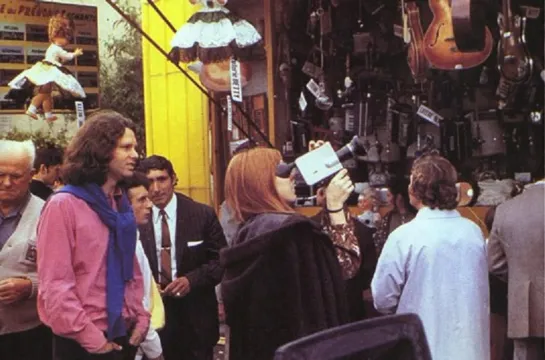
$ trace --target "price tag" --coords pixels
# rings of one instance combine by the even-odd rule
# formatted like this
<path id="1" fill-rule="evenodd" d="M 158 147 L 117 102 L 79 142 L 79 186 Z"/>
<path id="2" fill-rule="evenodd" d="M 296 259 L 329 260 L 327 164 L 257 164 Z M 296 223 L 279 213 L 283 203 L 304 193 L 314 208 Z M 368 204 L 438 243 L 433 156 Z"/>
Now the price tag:
<path id="1" fill-rule="evenodd" d="M 437 126 L 440 126 L 440 121 L 444 118 L 431 109 L 424 105 L 420 105 L 419 109 L 418 107 L 417 115 L 431 123 Z"/>
<path id="2" fill-rule="evenodd" d="M 299 106 L 302 112 L 303 111 L 306 109 L 306 108 L 308 104 L 303 92 L 301 92 L 299 99 Z"/>
<path id="3" fill-rule="evenodd" d="M 239 103 L 243 101 L 242 96 L 242 86 L 241 75 L 240 62 L 231 57 L 230 65 L 231 83 L 231 96 L 233 101 L 239 102 Z"/>
<path id="4" fill-rule="evenodd" d="M 537 7 L 527 6 L 520 6 L 520 7 L 527 18 L 532 19 L 536 19 L 539 17 L 541 9 Z"/>
<path id="5" fill-rule="evenodd" d="M 80 127 L 82 126 L 84 121 L 85 121 L 85 116 L 84 105 L 82 101 L 75 101 L 76 116 L 77 120 L 78 127 Z"/>
<path id="6" fill-rule="evenodd" d="M 232 105 L 232 101 L 231 96 L 227 95 L 227 130 L 230 132 L 232 132 L 233 128 L 233 120 Z"/>
<path id="7" fill-rule="evenodd" d="M 319 98 L 321 95 L 322 97 L 322 91 L 319 85 L 312 79 L 310 79 L 310 80 L 306 85 L 307 89 L 317 98 Z"/>

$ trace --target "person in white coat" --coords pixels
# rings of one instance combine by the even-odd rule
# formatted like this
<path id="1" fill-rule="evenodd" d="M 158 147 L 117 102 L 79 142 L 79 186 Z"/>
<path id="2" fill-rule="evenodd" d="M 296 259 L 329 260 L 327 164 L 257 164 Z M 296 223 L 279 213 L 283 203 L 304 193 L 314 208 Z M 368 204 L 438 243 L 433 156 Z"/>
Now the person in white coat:
<path id="1" fill-rule="evenodd" d="M 371 286 L 375 308 L 384 314 L 401 313 L 416 313 L 422 321 L 433 360 L 490 360 L 489 335 L 489 293 L 486 245 L 480 228 L 468 219 L 463 218 L 457 210 L 456 170 L 448 160 L 438 155 L 424 155 L 416 161 L 412 168 L 409 194 L 411 203 L 418 211 L 414 220 L 399 227 L 388 237 L 379 259 Z"/>
<path id="2" fill-rule="evenodd" d="M 148 261 L 141 243 L 139 233 L 137 233 L 138 240 L 136 244 L 136 249 L 135 253 L 142 273 L 145 291 L 143 301 L 144 306 L 151 314 L 150 326 L 145 338 L 140 345 L 135 360 L 141 360 L 144 355 L 150 360 L 164 360 L 162 346 L 157 330 L 163 327 L 165 319 L 163 304 Z M 152 203 L 148 195 L 149 181 L 145 175 L 141 173 L 136 172 L 133 176 L 125 181 L 125 185 L 127 189 L 128 196 L 135 215 L 136 221 L 139 226 L 144 225 L 148 222 L 151 216 Z"/>

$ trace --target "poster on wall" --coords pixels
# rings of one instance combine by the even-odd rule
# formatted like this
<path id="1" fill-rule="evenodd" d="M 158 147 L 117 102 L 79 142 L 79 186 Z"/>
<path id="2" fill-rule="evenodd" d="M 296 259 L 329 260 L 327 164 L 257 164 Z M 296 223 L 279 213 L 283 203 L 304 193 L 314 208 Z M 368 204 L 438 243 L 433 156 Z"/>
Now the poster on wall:
<path id="1" fill-rule="evenodd" d="M 62 13 L 75 22 L 75 35 L 73 41 L 64 48 L 70 52 L 78 48 L 83 49 L 83 55 L 78 57 L 71 61 L 64 64 L 72 73 L 84 88 L 87 97 L 83 101 L 85 109 L 95 109 L 99 107 L 99 64 L 97 8 L 92 6 L 37 2 L 32 0 L 0 0 L 0 113 L 13 113 L 24 112 L 24 105 L 15 104 L 3 96 L 10 90 L 8 83 L 21 72 L 29 68 L 36 63 L 43 60 L 45 52 L 50 44 L 48 36 L 48 23 L 51 16 Z M 54 103 L 55 110 L 64 109 L 74 112 L 74 99 L 69 100 L 61 97 L 56 97 Z"/>

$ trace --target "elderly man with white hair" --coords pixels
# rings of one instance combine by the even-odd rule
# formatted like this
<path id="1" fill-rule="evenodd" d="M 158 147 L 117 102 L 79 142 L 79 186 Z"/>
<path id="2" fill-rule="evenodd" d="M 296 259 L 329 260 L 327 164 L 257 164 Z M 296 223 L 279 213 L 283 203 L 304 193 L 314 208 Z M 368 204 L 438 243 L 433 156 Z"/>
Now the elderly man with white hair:
<path id="1" fill-rule="evenodd" d="M 37 224 L 44 201 L 28 192 L 32 178 L 35 153 L 34 144 L 30 141 L 21 142 L 5 140 L 0 140 L 0 360 L 20 360 L 51 359 L 52 350 L 51 348 L 52 338 L 50 330 L 42 324 L 38 316 L 36 302 L 37 289 L 36 256 L 36 232 Z"/>

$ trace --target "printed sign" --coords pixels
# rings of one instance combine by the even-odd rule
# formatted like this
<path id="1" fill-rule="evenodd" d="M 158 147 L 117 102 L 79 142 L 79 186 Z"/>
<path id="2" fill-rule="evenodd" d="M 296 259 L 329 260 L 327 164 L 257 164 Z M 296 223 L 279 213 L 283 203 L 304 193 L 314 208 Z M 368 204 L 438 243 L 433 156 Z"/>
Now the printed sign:
<path id="1" fill-rule="evenodd" d="M 27 64 L 33 64 L 44 59 L 47 48 L 43 47 L 28 47 L 29 48 L 26 48 Z"/>
<path id="2" fill-rule="evenodd" d="M 242 94 L 242 88 L 241 75 L 240 62 L 231 57 L 230 67 L 231 81 L 231 96 L 232 100 L 240 103 L 243 99 Z"/>
<path id="3" fill-rule="evenodd" d="M 418 115 L 422 118 L 437 126 L 440 126 L 440 121 L 444 118 L 431 109 L 424 105 L 420 105 L 418 109 L 417 114 Z"/>
<path id="4" fill-rule="evenodd" d="M 233 129 L 233 116 L 232 101 L 231 96 L 227 95 L 227 129 L 230 133 Z"/>
<path id="5" fill-rule="evenodd" d="M 0 63 L 8 63 L 12 64 L 17 63 L 25 63 L 24 48 L 20 46 L 0 46 Z"/>
<path id="6" fill-rule="evenodd" d="M 78 125 L 78 127 L 81 127 L 83 124 L 85 120 L 85 114 L 84 105 L 82 101 L 75 101 L 76 114 Z"/>
<path id="7" fill-rule="evenodd" d="M 0 22 L 0 39 L 5 40 L 24 40 L 25 28 L 25 24 L 12 23 Z"/>

